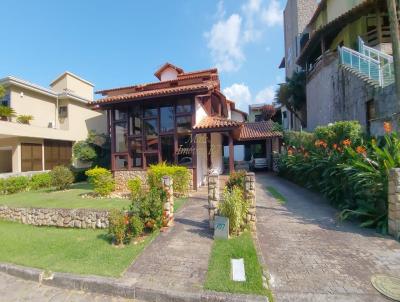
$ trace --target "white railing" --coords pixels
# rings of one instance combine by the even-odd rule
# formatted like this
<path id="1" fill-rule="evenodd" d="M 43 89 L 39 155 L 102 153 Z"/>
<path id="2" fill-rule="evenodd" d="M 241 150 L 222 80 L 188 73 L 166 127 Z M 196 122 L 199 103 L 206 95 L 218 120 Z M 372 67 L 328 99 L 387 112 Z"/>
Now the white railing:
<path id="1" fill-rule="evenodd" d="M 383 52 L 373 48 L 366 45 L 365 44 L 361 37 L 358 37 L 358 40 L 359 52 L 381 62 L 383 63 L 381 64 L 393 63 L 393 57 Z"/>

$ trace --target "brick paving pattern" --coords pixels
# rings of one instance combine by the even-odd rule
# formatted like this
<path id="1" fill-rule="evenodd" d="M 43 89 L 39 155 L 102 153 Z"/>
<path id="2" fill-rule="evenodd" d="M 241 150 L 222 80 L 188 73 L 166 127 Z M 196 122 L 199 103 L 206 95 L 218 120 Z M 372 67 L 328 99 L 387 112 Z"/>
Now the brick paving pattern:
<path id="1" fill-rule="evenodd" d="M 337 212 L 319 195 L 299 187 L 287 181 L 270 174 L 258 173 L 256 177 L 257 187 L 257 234 L 261 250 L 271 277 L 271 287 L 277 302 L 288 301 L 389 301 L 372 288 L 370 281 L 371 274 L 382 273 L 395 276 L 400 276 L 400 244 L 389 237 L 379 235 L 374 230 L 364 229 L 355 224 L 350 223 L 338 222 L 336 218 Z M 273 186 L 289 200 L 282 206 L 266 192 L 266 186 Z"/>

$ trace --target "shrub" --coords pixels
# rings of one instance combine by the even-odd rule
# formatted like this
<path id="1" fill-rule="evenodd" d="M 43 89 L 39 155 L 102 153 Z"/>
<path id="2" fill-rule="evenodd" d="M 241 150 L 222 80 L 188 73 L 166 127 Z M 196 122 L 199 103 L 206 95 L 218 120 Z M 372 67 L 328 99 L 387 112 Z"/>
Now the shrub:
<path id="1" fill-rule="evenodd" d="M 240 232 L 245 224 L 245 220 L 248 209 L 248 205 L 246 201 L 245 201 L 243 197 L 243 193 L 241 189 L 237 187 L 233 187 L 231 191 L 226 188 L 223 193 L 223 202 L 219 206 L 220 215 L 229 218 L 229 230 L 231 234 L 236 234 Z"/>
<path id="2" fill-rule="evenodd" d="M 52 179 L 50 174 L 48 173 L 39 173 L 41 174 L 36 174 L 32 176 L 30 180 L 29 187 L 34 190 L 40 189 L 43 188 L 47 188 L 51 187 L 52 183 Z"/>
<path id="3" fill-rule="evenodd" d="M 140 177 L 136 177 L 133 179 L 128 180 L 128 187 L 131 193 L 131 197 L 132 201 L 136 201 L 143 195 L 142 188 L 142 181 Z"/>
<path id="4" fill-rule="evenodd" d="M 102 196 L 106 196 L 110 194 L 115 188 L 115 182 L 112 175 L 110 171 L 104 168 L 98 167 L 94 168 L 86 171 L 85 173 L 88 177 L 89 183 L 91 183 L 94 187 L 94 192 Z"/>
<path id="5" fill-rule="evenodd" d="M 126 227 L 128 223 L 128 218 L 124 212 L 124 211 L 119 210 L 115 209 L 112 209 L 109 213 L 109 234 L 113 236 L 114 243 L 117 245 L 120 245 L 124 243 L 126 234 Z"/>
<path id="6" fill-rule="evenodd" d="M 30 122 L 34 119 L 32 115 L 19 115 L 17 118 L 17 122 L 23 124 L 30 124 Z"/>
<path id="7" fill-rule="evenodd" d="M 73 147 L 73 151 L 74 157 L 78 159 L 83 162 L 90 162 L 96 159 L 97 156 L 96 151 L 92 146 L 85 141 L 80 141 L 76 143 L 75 143 Z"/>
<path id="8" fill-rule="evenodd" d="M 292 131 L 285 131 L 283 134 L 283 139 L 286 146 L 292 146 L 298 148 L 304 147 L 306 149 L 312 148 L 315 140 L 314 134 L 312 133 L 307 132 L 303 131 L 302 132 Z"/>
<path id="9" fill-rule="evenodd" d="M 24 176 L 17 176 L 15 177 L 11 177 L 7 178 L 2 181 L 2 190 L 4 194 L 11 194 L 27 190 L 29 187 L 29 178 Z"/>
<path id="10" fill-rule="evenodd" d="M 246 171 L 244 170 L 240 170 L 232 173 L 230 175 L 227 182 L 226 181 L 226 186 L 229 191 L 233 191 L 231 190 L 235 187 L 237 187 L 240 189 L 244 192 L 245 187 L 245 183 Z"/>
<path id="11" fill-rule="evenodd" d="M 144 227 L 143 221 L 138 217 L 136 216 L 131 216 L 129 220 L 129 222 L 127 230 L 127 237 L 128 239 L 135 238 L 141 234 L 143 233 Z"/>
<path id="12" fill-rule="evenodd" d="M 87 169 L 83 168 L 75 168 L 71 167 L 71 170 L 74 176 L 74 182 L 82 182 L 87 181 L 88 178 L 86 174 Z"/>
<path id="13" fill-rule="evenodd" d="M 314 132 L 316 139 L 323 140 L 327 142 L 330 147 L 334 144 L 339 144 L 347 139 L 351 141 L 353 145 L 358 145 L 361 141 L 363 136 L 362 131 L 361 125 L 356 121 L 341 121 L 325 126 L 321 126 L 316 128 Z"/>
<path id="14" fill-rule="evenodd" d="M 147 181 L 150 188 L 161 188 L 161 181 L 163 176 L 168 176 L 172 177 L 173 181 L 173 186 L 174 194 L 179 195 L 184 195 L 188 194 L 190 186 L 191 177 L 189 169 L 185 167 L 173 165 L 168 165 L 165 163 L 160 163 L 156 165 L 151 165 L 148 171 L 148 176 Z"/>
<path id="15" fill-rule="evenodd" d="M 58 190 L 64 190 L 66 189 L 73 183 L 74 179 L 73 172 L 72 174 L 71 170 L 64 166 L 57 166 L 53 168 L 53 169 L 50 173 L 50 174 L 52 181 L 52 185 Z"/>

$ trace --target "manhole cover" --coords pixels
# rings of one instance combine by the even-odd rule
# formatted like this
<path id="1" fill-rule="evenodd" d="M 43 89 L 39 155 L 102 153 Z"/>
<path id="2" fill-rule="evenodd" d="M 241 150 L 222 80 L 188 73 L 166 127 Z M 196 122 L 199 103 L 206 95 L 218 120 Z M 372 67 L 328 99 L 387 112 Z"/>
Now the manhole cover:
<path id="1" fill-rule="evenodd" d="M 375 288 L 377 290 L 384 295 L 396 301 L 400 301 L 400 278 L 393 277 L 385 275 L 372 275 L 371 280 L 372 284 Z"/>

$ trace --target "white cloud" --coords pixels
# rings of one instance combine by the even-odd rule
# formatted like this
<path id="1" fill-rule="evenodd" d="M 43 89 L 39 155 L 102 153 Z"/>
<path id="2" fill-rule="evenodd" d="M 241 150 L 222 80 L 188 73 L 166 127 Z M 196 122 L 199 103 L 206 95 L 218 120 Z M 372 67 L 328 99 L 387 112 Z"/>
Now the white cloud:
<path id="1" fill-rule="evenodd" d="M 278 1 L 276 0 L 270 0 L 269 4 L 267 8 L 262 10 L 261 15 L 261 17 L 263 21 L 267 26 L 272 27 L 278 25 L 282 25 L 283 23 L 283 11 Z"/>
<path id="2" fill-rule="evenodd" d="M 245 58 L 242 51 L 242 47 L 240 38 L 241 34 L 242 18 L 237 14 L 233 14 L 226 20 L 222 20 L 213 25 L 210 32 L 205 34 L 206 38 L 208 38 L 208 43 L 207 45 L 211 52 L 212 57 L 218 68 L 222 71 L 234 71 L 238 69 L 244 60 Z"/>
<path id="3" fill-rule="evenodd" d="M 223 88 L 223 92 L 227 98 L 235 102 L 237 107 L 238 108 L 242 110 L 247 111 L 248 109 L 248 105 L 252 103 L 252 98 L 251 93 L 247 85 L 246 85 L 242 83 L 236 83 L 224 89 Z"/>
<path id="4" fill-rule="evenodd" d="M 263 89 L 258 92 L 255 98 L 255 103 L 265 103 L 272 104 L 274 100 L 275 96 L 275 86 L 269 86 Z"/>

